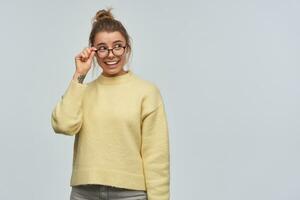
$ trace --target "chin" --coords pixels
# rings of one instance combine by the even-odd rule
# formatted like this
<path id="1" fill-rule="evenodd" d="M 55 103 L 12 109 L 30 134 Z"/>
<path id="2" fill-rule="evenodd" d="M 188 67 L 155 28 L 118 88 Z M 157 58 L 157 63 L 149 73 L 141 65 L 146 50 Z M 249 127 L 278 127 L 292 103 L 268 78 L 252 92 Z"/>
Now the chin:
<path id="1" fill-rule="evenodd" d="M 120 73 L 122 73 L 122 69 L 124 69 L 122 67 L 110 68 L 107 66 L 104 67 L 106 68 L 103 68 L 104 73 L 107 74 L 112 75 L 116 75 Z"/>

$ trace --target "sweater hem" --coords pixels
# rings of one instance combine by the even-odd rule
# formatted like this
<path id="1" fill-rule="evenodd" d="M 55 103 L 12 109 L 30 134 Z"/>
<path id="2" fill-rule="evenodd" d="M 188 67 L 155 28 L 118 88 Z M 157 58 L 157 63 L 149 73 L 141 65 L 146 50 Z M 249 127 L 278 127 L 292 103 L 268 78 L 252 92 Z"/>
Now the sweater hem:
<path id="1" fill-rule="evenodd" d="M 72 174 L 70 182 L 70 186 L 82 185 L 89 184 L 98 184 L 105 185 L 122 188 L 138 190 L 142 190 L 146 191 L 146 189 L 145 180 L 143 175 L 127 173 L 121 172 L 123 171 L 114 170 L 92 169 L 91 168 L 87 169 L 79 169 L 73 168 Z"/>

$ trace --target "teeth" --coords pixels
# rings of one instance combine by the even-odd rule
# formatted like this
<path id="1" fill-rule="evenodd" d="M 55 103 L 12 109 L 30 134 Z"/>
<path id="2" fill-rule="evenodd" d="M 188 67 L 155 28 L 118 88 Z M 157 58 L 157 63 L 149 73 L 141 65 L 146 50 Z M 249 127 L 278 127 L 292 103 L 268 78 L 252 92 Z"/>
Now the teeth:
<path id="1" fill-rule="evenodd" d="M 105 62 L 105 63 L 110 65 L 115 64 L 118 62 L 116 61 L 114 62 Z"/>

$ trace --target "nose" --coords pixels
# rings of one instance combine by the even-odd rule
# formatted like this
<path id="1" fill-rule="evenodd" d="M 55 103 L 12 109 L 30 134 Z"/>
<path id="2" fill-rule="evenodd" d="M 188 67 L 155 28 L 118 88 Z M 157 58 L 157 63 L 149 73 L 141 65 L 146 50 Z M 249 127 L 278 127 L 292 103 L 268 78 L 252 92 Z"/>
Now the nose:
<path id="1" fill-rule="evenodd" d="M 108 53 L 108 57 L 114 57 L 114 55 L 112 51 L 112 49 L 110 49 Z"/>

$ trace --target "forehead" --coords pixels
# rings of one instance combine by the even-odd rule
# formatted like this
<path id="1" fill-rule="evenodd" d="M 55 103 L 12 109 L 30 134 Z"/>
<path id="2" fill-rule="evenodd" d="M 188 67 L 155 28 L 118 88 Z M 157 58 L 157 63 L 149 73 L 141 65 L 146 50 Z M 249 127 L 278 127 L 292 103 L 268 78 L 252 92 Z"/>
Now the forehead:
<path id="1" fill-rule="evenodd" d="M 125 42 L 125 39 L 119 31 L 115 31 L 113 32 L 99 32 L 95 35 L 95 39 L 94 41 L 95 45 L 97 45 L 101 43 L 104 43 L 108 45 L 112 45 L 114 41 L 121 40 L 123 42 Z"/>

